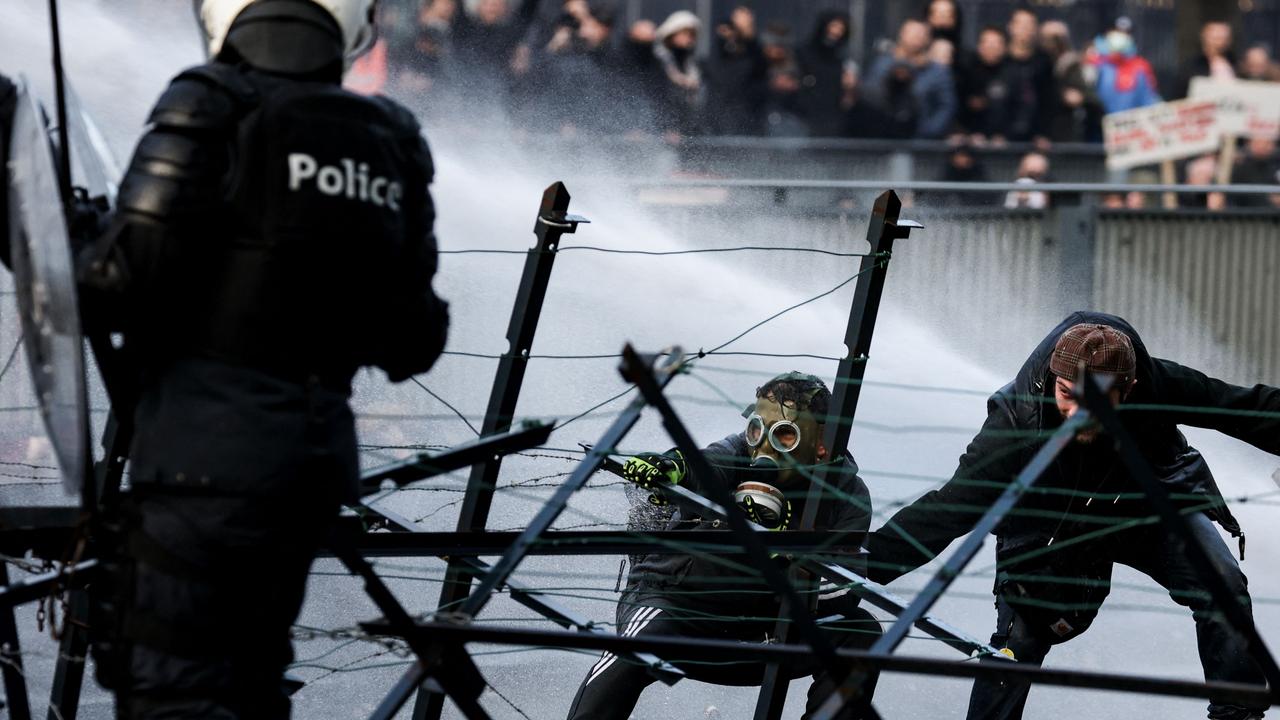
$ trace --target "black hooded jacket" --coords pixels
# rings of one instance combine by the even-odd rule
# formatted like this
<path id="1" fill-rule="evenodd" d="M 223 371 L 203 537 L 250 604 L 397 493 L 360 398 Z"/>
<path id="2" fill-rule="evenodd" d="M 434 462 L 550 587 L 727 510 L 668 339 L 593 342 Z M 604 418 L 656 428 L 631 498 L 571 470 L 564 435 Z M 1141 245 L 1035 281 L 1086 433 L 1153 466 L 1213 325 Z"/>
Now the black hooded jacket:
<path id="1" fill-rule="evenodd" d="M 870 578 L 884 584 L 926 563 L 969 530 L 1062 421 L 1053 399 L 1053 378 L 1048 365 L 1057 339 L 1067 328 L 1083 322 L 1112 326 L 1130 336 L 1137 356 L 1136 386 L 1120 407 L 1120 417 L 1159 479 L 1183 506 L 1200 508 L 1232 534 L 1241 535 L 1240 527 L 1223 501 L 1213 476 L 1202 455 L 1189 445 L 1177 425 L 1187 425 L 1217 430 L 1273 454 L 1280 454 L 1280 417 L 1253 417 L 1254 412 L 1280 413 L 1280 389 L 1263 385 L 1244 387 L 1231 385 L 1169 360 L 1151 357 L 1134 328 L 1120 317 L 1094 312 L 1076 312 L 1069 316 L 1042 340 L 1012 381 L 989 398 L 987 420 L 962 457 L 951 481 L 905 507 L 868 539 Z M 999 557 L 1008 558 L 1034 544 L 1044 545 L 1053 538 L 1082 534 L 1125 515 L 1149 514 L 1139 488 L 1124 472 L 1109 442 L 1070 445 L 1046 471 L 1034 489 L 1022 498 L 1017 509 L 997 529 Z M 1106 500 L 1084 505 L 1089 498 Z M 1101 543 L 1117 535 L 1103 535 Z"/>
<path id="2" fill-rule="evenodd" d="M 669 602 L 692 607 L 718 607 L 733 606 L 737 614 L 777 614 L 777 603 L 759 571 L 744 567 L 747 561 L 743 556 L 720 558 L 707 554 L 649 554 L 632 568 L 627 585 L 638 588 L 641 596 L 664 596 Z M 833 542 L 833 547 L 854 545 L 869 528 L 871 507 L 869 493 L 852 457 L 846 453 L 835 471 L 827 475 L 836 492 L 827 492 L 814 528 L 851 534 L 852 543 Z M 714 482 L 731 492 L 742 482 L 752 479 L 746 461 L 750 453 L 744 435 L 739 433 L 712 444 L 702 450 L 715 472 L 715 478 L 703 479 L 689 474 L 681 484 L 708 498 L 707 483 Z M 725 523 L 713 518 L 692 517 L 683 511 L 677 511 L 668 523 L 669 530 L 727 530 Z M 803 501 L 792 500 L 791 528 L 797 524 L 803 509 Z"/>
<path id="3" fill-rule="evenodd" d="M 802 110 L 814 136 L 825 137 L 839 136 L 843 128 L 844 112 L 841 106 L 842 78 L 847 52 L 847 38 L 849 34 L 849 19 L 846 14 L 836 11 L 826 11 L 818 16 L 813 33 L 808 43 L 797 50 L 797 59 L 801 73 L 800 101 Z M 837 20 L 844 21 L 845 31 L 839 40 L 832 42 L 826 35 L 827 24 Z"/>

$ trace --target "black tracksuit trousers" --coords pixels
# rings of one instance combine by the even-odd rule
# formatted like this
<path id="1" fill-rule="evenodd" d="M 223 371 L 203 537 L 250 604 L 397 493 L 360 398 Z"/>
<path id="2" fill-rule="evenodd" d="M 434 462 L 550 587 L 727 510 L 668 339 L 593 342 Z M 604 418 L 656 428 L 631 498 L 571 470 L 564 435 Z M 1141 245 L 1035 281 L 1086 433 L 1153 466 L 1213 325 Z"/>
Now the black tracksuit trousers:
<path id="1" fill-rule="evenodd" d="M 624 594 L 618 609 L 618 633 L 625 637 L 648 636 L 671 636 L 759 643 L 768 642 L 776 624 L 772 619 L 709 616 L 706 609 L 686 607 L 667 599 L 635 598 L 634 594 Z M 569 720 L 628 720 L 643 690 L 657 680 L 644 668 L 606 651 L 590 670 L 573 701 L 568 714 Z M 720 664 L 682 663 L 676 657 L 663 657 L 695 680 L 720 685 L 745 686 L 761 685 L 765 665 L 755 662 Z M 863 608 L 855 607 L 844 611 L 842 620 L 821 624 L 828 632 L 828 639 L 838 648 L 869 648 L 880 635 L 879 622 Z M 813 676 L 805 712 L 806 718 L 825 701 L 835 685 L 815 660 L 812 664 L 792 666 L 791 678 Z M 872 676 L 864 701 L 848 708 L 839 720 L 854 720 L 864 717 L 878 677 Z M 724 615 L 733 615 L 741 610 L 733 608 L 721 608 Z"/>

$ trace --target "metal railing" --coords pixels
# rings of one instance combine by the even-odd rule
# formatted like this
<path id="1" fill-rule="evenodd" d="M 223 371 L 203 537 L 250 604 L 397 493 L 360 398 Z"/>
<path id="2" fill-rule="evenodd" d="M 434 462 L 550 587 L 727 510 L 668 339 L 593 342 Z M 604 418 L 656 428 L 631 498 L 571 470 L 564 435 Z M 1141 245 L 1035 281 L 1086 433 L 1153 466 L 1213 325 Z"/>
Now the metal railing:
<path id="1" fill-rule="evenodd" d="M 1154 355 L 1175 355 L 1184 363 L 1234 383 L 1280 383 L 1280 288 L 1274 279 L 1280 271 L 1280 211 L 1232 209 L 1216 212 L 1204 210 L 1109 210 L 1089 204 L 1065 203 L 1044 210 L 956 207 L 940 208 L 916 207 L 910 212 L 929 230 L 904 245 L 895 258 L 894 281 L 886 288 L 886 302 L 931 326 L 952 344 L 989 360 L 995 367 L 1016 367 L 1028 348 L 989 341 L 989 331 L 1003 338 L 1034 338 L 1074 309 L 1092 309 L 1117 314 L 1136 324 Z M 704 237 L 732 222 L 743 228 L 744 240 L 763 243 L 772 238 L 795 238 L 820 249 L 844 248 L 852 224 L 862 209 L 837 210 L 773 205 L 733 205 L 662 208 L 671 230 L 685 237 Z M 773 269 L 781 274 L 803 277 L 805 257 L 774 262 Z M 1020 186 L 992 184 L 991 191 L 1008 190 Z M 1133 186 L 1159 192 L 1165 186 Z M 1245 187 L 1224 190 L 1248 193 Z"/>

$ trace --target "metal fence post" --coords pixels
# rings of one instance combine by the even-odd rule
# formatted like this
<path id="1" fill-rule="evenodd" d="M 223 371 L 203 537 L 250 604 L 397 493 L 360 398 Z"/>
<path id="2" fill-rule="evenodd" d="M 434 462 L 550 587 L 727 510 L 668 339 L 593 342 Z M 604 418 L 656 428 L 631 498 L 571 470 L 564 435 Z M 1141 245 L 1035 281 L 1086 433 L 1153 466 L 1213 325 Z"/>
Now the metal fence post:
<path id="1" fill-rule="evenodd" d="M 852 421 L 855 416 L 894 240 L 906 238 L 917 223 L 899 220 L 901 201 L 891 189 L 877 197 L 867 232 L 869 251 L 862 259 L 845 335 L 846 355 L 839 363 L 824 432 L 824 443 L 833 457 L 842 455 L 849 443 Z M 754 716 L 758 720 L 777 720 L 781 715 L 789 680 L 780 665 L 767 666 Z M 813 530 L 830 466 L 822 465 L 815 469 L 816 482 L 812 482 L 798 530 Z M 774 630 L 779 643 L 789 642 L 792 624 L 781 619 Z"/>
<path id="2" fill-rule="evenodd" d="M 14 610 L 11 606 L 0 611 L 0 675 L 3 679 L 4 692 L 9 717 L 13 720 L 30 720 L 30 707 Z M 8 566 L 0 561 L 0 586 L 9 586 Z"/>
<path id="3" fill-rule="evenodd" d="M 52 686 L 47 716 L 48 720 L 73 720 L 77 717 L 88 648 L 88 628 L 90 599 L 88 590 L 77 588 L 69 591 L 70 607 L 59 646 L 59 654 Z"/>
<path id="4" fill-rule="evenodd" d="M 570 195 L 563 183 L 557 182 L 545 189 L 535 223 L 536 245 L 528 251 L 507 334 L 509 348 L 500 358 L 480 436 L 487 436 L 510 427 L 522 385 L 560 239 L 564 233 L 574 233 L 584 218 L 568 214 Z M 483 530 L 487 522 L 501 464 L 501 457 L 495 457 L 472 467 L 457 524 L 457 531 Z M 439 606 L 444 607 L 465 598 L 470 592 L 472 575 L 464 563 L 450 563 L 440 595 Z M 414 720 L 438 720 L 443 709 L 444 695 L 423 690 L 418 695 L 413 713 Z"/>
<path id="5" fill-rule="evenodd" d="M 1057 240 L 1061 283 L 1060 287 L 1062 310 L 1070 310 L 1093 307 L 1095 266 L 1095 242 L 1098 207 L 1094 197 L 1075 193 L 1056 195 L 1054 208 L 1046 216 L 1046 235 Z"/>

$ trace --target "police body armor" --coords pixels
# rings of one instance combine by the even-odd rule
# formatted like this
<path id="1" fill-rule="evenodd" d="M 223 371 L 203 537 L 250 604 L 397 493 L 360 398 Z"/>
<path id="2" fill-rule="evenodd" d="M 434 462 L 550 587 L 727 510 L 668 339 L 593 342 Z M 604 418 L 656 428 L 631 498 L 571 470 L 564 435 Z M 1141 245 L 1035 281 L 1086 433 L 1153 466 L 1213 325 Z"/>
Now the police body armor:
<path id="1" fill-rule="evenodd" d="M 431 290 L 436 261 L 429 152 L 412 115 L 389 100 L 361 98 L 340 89 L 341 49 L 324 25 L 331 21 L 312 3 L 272 3 L 241 13 L 308 18 L 284 31 L 268 22 L 250 26 L 240 47 L 234 27 L 226 46 L 246 51 L 181 73 L 158 102 L 119 191 L 117 211 L 109 230 L 80 256 L 86 318 L 125 335 L 125 348 L 141 367 L 129 504 L 121 510 L 104 558 L 110 567 L 95 591 L 94 646 L 101 683 L 122 690 L 221 680 L 228 653 L 239 653 L 245 618 L 255 618 L 253 637 L 288 633 L 271 619 L 296 617 L 315 538 L 353 489 L 358 467 L 353 418 L 346 402 L 355 368 L 375 364 L 395 381 L 428 370 L 443 350 L 448 308 Z M 221 516 L 204 508 L 260 508 L 269 518 L 229 533 Z M 262 664 L 263 672 L 278 673 L 287 660 L 287 644 L 235 660 Z M 139 502 L 156 497 L 187 513 L 184 522 L 164 524 L 166 516 L 140 513 Z M 263 578 L 289 578 L 280 591 L 245 597 L 233 594 Z M 134 651 L 182 659 L 139 666 Z M 200 631 L 193 632 L 190 614 L 200 608 Z M 217 544 L 228 538 L 239 542 L 237 553 Z M 262 53 L 249 58 L 255 40 Z"/>
<path id="2" fill-rule="evenodd" d="M 98 255 L 114 266 L 106 283 L 131 284 L 126 338 L 139 338 L 147 358 L 202 357 L 263 370 L 290 380 L 318 376 L 341 387 L 361 365 L 379 365 L 394 381 L 428 370 L 442 349 L 447 325 L 446 306 L 431 289 L 437 253 L 431 231 L 434 211 L 427 189 L 432 173 L 431 158 L 413 116 L 389 100 L 358 97 L 329 82 L 284 79 L 213 62 L 179 74 L 151 114 L 153 129 L 141 142 L 119 194 L 119 222 Z M 140 224 L 158 224 L 164 231 L 153 235 L 121 229 Z"/>

